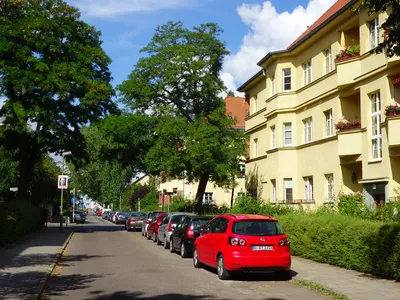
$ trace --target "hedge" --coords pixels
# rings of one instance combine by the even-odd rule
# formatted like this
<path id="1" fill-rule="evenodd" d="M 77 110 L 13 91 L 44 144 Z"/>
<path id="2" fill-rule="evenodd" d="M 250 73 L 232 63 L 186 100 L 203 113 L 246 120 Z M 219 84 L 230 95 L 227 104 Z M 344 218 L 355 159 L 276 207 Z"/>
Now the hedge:
<path id="1" fill-rule="evenodd" d="M 400 280 L 400 224 L 396 223 L 384 223 L 377 221 L 364 220 L 348 216 L 329 214 L 294 214 L 280 215 L 278 218 L 285 230 L 291 243 L 291 248 L 292 254 L 318 262 L 326 263 L 342 267 L 398 280 Z"/>
<path id="2" fill-rule="evenodd" d="M 46 221 L 47 212 L 43 209 L 28 203 L 19 201 L 9 204 L 0 204 L 0 247 L 7 246 L 27 234 L 34 231 L 43 226 Z"/>

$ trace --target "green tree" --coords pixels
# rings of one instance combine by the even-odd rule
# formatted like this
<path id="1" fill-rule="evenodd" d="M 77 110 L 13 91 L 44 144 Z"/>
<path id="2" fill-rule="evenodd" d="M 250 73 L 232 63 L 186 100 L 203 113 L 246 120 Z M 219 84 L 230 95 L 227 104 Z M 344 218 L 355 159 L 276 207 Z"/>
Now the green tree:
<path id="1" fill-rule="evenodd" d="M 100 32 L 93 27 L 80 20 L 80 15 L 77 9 L 60 0 L 9 0 L 0 2 L 0 93 L 6 97 L 4 105 L 0 111 L 0 116 L 4 116 L 7 130 L 12 132 L 17 143 L 19 167 L 19 199 L 27 198 L 33 175 L 33 169 L 41 153 L 69 151 L 73 151 L 75 156 L 81 155 L 84 144 L 80 126 L 99 119 L 107 113 L 116 111 L 116 106 L 111 100 L 113 89 L 110 83 L 111 77 L 108 66 L 111 62 L 101 47 Z"/>
<path id="2" fill-rule="evenodd" d="M 184 171 L 186 180 L 190 181 L 199 181 L 199 185 L 196 195 L 196 210 L 201 213 L 203 197 L 208 180 L 211 180 L 218 184 L 226 183 L 226 176 L 234 169 L 238 169 L 237 159 L 244 154 L 245 144 L 244 133 L 231 129 L 235 121 L 228 118 L 225 114 L 225 106 L 223 101 L 219 96 L 225 89 L 223 83 L 219 77 L 224 55 L 228 54 L 224 43 L 217 39 L 222 30 L 214 23 L 203 24 L 190 30 L 183 27 L 181 22 L 174 23 L 170 22 L 165 25 L 158 27 L 150 43 L 142 49 L 147 55 L 139 60 L 127 80 L 118 87 L 121 93 L 123 103 L 133 110 L 145 111 L 159 117 L 159 121 L 156 131 L 157 140 L 146 156 L 146 167 L 155 174 L 165 171 L 170 176 L 180 176 Z"/>
<path id="3" fill-rule="evenodd" d="M 355 9 L 357 13 L 363 8 L 367 8 L 369 16 L 378 13 L 389 12 L 388 18 L 383 22 L 381 26 L 384 39 L 376 48 L 371 51 L 378 53 L 382 53 L 384 50 L 388 57 L 396 56 L 400 56 L 400 2 L 397 0 L 364 0 Z"/>
<path id="4" fill-rule="evenodd" d="M 233 91 L 231 90 L 230 89 L 227 93 L 227 96 L 231 97 L 235 97 L 235 95 Z"/>

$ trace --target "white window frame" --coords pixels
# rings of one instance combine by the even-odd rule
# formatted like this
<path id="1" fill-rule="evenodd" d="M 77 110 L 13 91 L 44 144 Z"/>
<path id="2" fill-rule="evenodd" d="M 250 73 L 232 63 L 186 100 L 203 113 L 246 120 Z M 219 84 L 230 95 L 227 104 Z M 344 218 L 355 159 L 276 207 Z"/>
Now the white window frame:
<path id="1" fill-rule="evenodd" d="M 304 120 L 303 119 L 304 129 L 304 143 L 309 143 L 313 141 L 312 136 L 312 119 L 311 117 Z"/>
<path id="2" fill-rule="evenodd" d="M 275 77 L 274 74 L 271 78 L 271 96 L 274 96 L 276 92 L 275 87 Z"/>
<path id="3" fill-rule="evenodd" d="M 258 155 L 258 138 L 254 138 L 256 139 L 253 139 L 253 155 L 255 159 Z"/>
<path id="4" fill-rule="evenodd" d="M 325 74 L 326 74 L 330 73 L 333 69 L 332 52 L 332 50 L 330 46 L 329 48 L 324 50 L 325 64 Z"/>
<path id="5" fill-rule="evenodd" d="M 373 49 L 378 46 L 379 42 L 379 18 L 377 17 L 370 21 L 369 24 L 369 43 L 370 49 Z"/>
<path id="6" fill-rule="evenodd" d="M 312 62 L 310 59 L 309 61 L 304 64 L 303 63 L 304 75 L 304 85 L 307 85 L 311 83 L 312 81 Z"/>
<path id="7" fill-rule="evenodd" d="M 292 89 L 291 72 L 291 68 L 286 68 L 282 70 L 283 86 L 283 90 L 284 92 L 291 91 Z M 286 86 L 285 82 L 285 78 L 289 78 L 290 80 L 290 82 L 288 83 L 290 86 L 290 88 L 288 89 L 286 89 L 285 84 Z M 287 71 L 289 71 L 289 75 L 285 75 L 285 71 L 289 70 Z"/>
<path id="8" fill-rule="evenodd" d="M 331 110 L 325 111 L 325 136 L 328 137 L 333 136 L 334 131 L 333 130 L 333 117 L 332 108 Z"/>
<path id="9" fill-rule="evenodd" d="M 325 198 L 326 196 L 326 202 L 334 202 L 334 196 L 335 198 L 334 189 L 334 175 L 332 174 L 325 174 L 325 178 L 326 186 L 325 188 L 326 192 Z"/>
<path id="10" fill-rule="evenodd" d="M 253 114 L 257 112 L 258 110 L 258 98 L 256 94 L 253 98 Z"/>
<path id="11" fill-rule="evenodd" d="M 311 176 L 307 176 L 309 177 L 304 177 L 304 184 L 305 192 L 304 196 L 306 201 L 310 201 L 314 200 L 313 187 L 313 177 Z"/>
<path id="12" fill-rule="evenodd" d="M 270 127 L 271 133 L 271 148 L 276 148 L 276 129 L 275 125 Z"/>
<path id="13" fill-rule="evenodd" d="M 213 193 L 211 192 L 205 192 L 203 196 L 203 203 L 206 204 L 212 204 L 213 202 Z"/>
<path id="14" fill-rule="evenodd" d="M 292 146 L 293 142 L 293 138 L 292 133 L 293 132 L 292 127 L 292 123 L 289 122 L 287 123 L 282 124 L 284 125 L 284 146 Z M 290 133 L 290 143 L 287 143 L 286 140 L 286 133 Z M 287 125 L 290 125 L 290 129 L 287 129 Z"/>
<path id="15" fill-rule="evenodd" d="M 370 94 L 371 112 L 371 157 L 373 161 L 377 161 L 382 160 L 382 141 L 381 118 L 381 102 L 380 91 Z M 376 130 L 375 128 L 376 125 Z"/>
<path id="16" fill-rule="evenodd" d="M 271 180 L 272 188 L 272 203 L 276 203 L 276 180 L 274 179 Z"/>
<path id="17" fill-rule="evenodd" d="M 293 199 L 293 183 L 292 178 L 284 178 L 284 198 L 285 202 L 292 201 Z M 288 199 L 288 195 L 287 191 L 290 189 L 291 191 L 291 200 L 289 197 Z"/>

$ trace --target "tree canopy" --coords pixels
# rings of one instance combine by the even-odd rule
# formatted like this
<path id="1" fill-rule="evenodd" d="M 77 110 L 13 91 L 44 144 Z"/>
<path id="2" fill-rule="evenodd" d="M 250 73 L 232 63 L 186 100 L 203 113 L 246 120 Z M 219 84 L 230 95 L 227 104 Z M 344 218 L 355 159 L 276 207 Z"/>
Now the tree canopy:
<path id="1" fill-rule="evenodd" d="M 355 8 L 358 13 L 362 8 L 367 8 L 370 15 L 378 13 L 388 12 L 388 17 L 385 22 L 380 25 L 383 30 L 383 34 L 384 40 L 373 50 L 377 53 L 382 53 L 384 50 L 388 57 L 396 56 L 400 56 L 400 2 L 397 0 L 364 0 L 360 5 Z"/>
<path id="2" fill-rule="evenodd" d="M 26 198 L 28 188 L 32 180 L 32 170 L 39 153 L 73 151 L 76 156 L 82 155 L 84 145 L 81 127 L 102 117 L 108 113 L 117 112 L 116 106 L 110 99 L 115 94 L 110 83 L 111 75 L 108 67 L 111 61 L 101 47 L 100 32 L 80 19 L 79 11 L 62 0 L 11 0 L 0 2 L 0 95 L 7 97 L 0 111 L 0 115 L 5 117 L 4 124 L 15 142 L 14 148 L 18 149 L 19 173 L 19 188 L 20 198 Z"/>
<path id="3" fill-rule="evenodd" d="M 158 118 L 158 124 L 155 130 L 156 141 L 147 154 L 145 160 L 146 166 L 149 171 L 156 174 L 164 171 L 170 176 L 184 176 L 187 181 L 199 181 L 199 187 L 196 194 L 197 211 L 200 211 L 203 197 L 208 180 L 222 185 L 230 181 L 225 178 L 234 171 L 239 173 L 239 161 L 245 150 L 245 138 L 244 133 L 231 128 L 236 122 L 225 115 L 225 104 L 220 95 L 226 90 L 219 76 L 224 55 L 228 54 L 224 43 L 217 39 L 222 30 L 214 23 L 203 24 L 190 30 L 184 27 L 181 22 L 170 22 L 157 28 L 153 37 L 149 44 L 140 51 L 147 54 L 140 58 L 131 74 L 118 88 L 121 93 L 123 103 L 135 111 L 141 111 Z"/>

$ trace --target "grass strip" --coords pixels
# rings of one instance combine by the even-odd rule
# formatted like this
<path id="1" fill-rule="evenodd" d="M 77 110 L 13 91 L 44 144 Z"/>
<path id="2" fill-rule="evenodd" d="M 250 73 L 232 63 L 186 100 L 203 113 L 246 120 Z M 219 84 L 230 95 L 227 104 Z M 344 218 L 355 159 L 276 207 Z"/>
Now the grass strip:
<path id="1" fill-rule="evenodd" d="M 327 296 L 332 299 L 339 300 L 348 300 L 348 297 L 344 295 L 340 294 L 325 287 L 323 285 L 317 284 L 311 281 L 307 280 L 292 279 L 291 281 L 297 285 L 303 287 L 305 287 L 323 294 L 323 295 Z"/>

